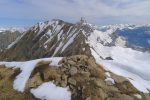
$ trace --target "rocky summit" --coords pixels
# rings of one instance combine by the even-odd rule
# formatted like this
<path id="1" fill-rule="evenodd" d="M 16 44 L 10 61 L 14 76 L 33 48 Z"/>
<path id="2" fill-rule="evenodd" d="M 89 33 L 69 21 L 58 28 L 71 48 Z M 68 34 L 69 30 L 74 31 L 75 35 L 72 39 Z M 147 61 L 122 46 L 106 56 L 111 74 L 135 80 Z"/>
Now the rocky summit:
<path id="1" fill-rule="evenodd" d="M 149 100 L 150 96 L 149 94 L 145 94 L 139 91 L 125 78 L 117 75 L 111 72 L 104 70 L 102 66 L 97 64 L 94 59 L 87 56 L 81 55 L 76 55 L 78 56 L 65 57 L 60 61 L 59 62 L 59 67 L 53 66 L 49 66 L 49 64 L 53 62 L 49 61 L 41 61 L 37 63 L 28 80 L 25 87 L 25 91 L 22 93 L 20 93 L 15 90 L 14 90 L 12 85 L 15 78 L 21 71 L 17 68 L 13 69 L 12 68 L 8 68 L 4 65 L 0 67 L 0 91 L 1 89 L 0 96 L 1 94 L 0 99 L 3 100 L 39 100 L 34 95 L 30 93 L 30 89 L 35 88 L 36 88 L 42 84 L 42 83 L 51 81 L 57 86 L 64 87 L 68 87 L 68 91 L 71 91 L 71 100 Z"/>

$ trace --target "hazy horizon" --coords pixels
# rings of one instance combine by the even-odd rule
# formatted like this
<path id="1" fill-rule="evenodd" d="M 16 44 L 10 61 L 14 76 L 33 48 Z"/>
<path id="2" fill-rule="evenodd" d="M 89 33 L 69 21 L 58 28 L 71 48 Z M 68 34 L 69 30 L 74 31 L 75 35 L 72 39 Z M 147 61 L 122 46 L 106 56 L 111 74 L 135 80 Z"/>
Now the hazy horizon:
<path id="1" fill-rule="evenodd" d="M 0 27 L 28 27 L 33 25 L 37 23 L 37 22 L 41 22 L 54 19 L 61 19 L 65 21 L 74 23 L 80 20 L 80 17 L 85 17 L 90 23 L 98 25 L 122 24 L 150 24 L 150 0 L 119 0 L 121 1 L 115 0 L 92 0 L 87 2 L 86 0 L 36 0 L 1 0 L 0 3 Z"/>

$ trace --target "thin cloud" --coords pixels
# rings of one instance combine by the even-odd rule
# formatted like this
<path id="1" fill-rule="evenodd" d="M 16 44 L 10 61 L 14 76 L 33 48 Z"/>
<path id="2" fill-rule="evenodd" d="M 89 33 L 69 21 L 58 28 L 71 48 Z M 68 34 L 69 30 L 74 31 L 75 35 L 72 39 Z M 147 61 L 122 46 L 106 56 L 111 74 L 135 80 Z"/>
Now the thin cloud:
<path id="1" fill-rule="evenodd" d="M 106 24 L 104 23 L 110 24 L 114 24 L 123 22 L 124 23 L 137 23 L 139 24 L 150 23 L 150 0 L 101 0 L 88 0 L 90 1 L 84 0 L 1 0 L 0 3 L 0 16 L 4 18 L 8 18 L 8 17 L 17 19 L 27 19 L 32 20 L 30 19 L 39 20 L 46 20 L 54 18 L 58 18 L 70 21 L 74 21 L 77 20 L 82 16 L 86 17 L 90 22 L 98 24 Z M 109 18 L 109 22 L 107 22 L 108 20 Z"/>

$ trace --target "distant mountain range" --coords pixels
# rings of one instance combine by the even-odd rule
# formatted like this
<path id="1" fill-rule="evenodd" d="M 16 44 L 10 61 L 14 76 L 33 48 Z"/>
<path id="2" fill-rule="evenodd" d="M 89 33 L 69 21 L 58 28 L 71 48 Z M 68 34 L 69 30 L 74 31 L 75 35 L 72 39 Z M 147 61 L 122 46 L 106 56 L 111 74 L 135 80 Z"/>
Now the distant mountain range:
<path id="1" fill-rule="evenodd" d="M 121 25 L 116 25 L 102 26 L 103 27 L 99 29 L 102 31 L 104 31 L 108 30 L 113 29 L 114 31 L 117 35 L 125 37 L 130 45 L 132 45 L 143 48 L 148 49 L 150 49 L 150 25 L 139 25 L 123 24 L 119 24 Z"/>

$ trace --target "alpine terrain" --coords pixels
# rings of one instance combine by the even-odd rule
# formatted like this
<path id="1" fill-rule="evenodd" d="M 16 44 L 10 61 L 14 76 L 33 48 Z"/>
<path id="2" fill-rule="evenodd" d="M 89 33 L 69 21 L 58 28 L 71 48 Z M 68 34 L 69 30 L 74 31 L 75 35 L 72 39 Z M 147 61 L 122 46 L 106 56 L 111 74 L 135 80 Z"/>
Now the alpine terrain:
<path id="1" fill-rule="evenodd" d="M 0 32 L 0 48 L 2 49 L 0 52 L 0 100 L 69 100 L 150 100 L 150 40 L 150 25 L 140 25 L 124 24 L 103 26 L 99 26 L 93 25 L 89 23 L 82 17 L 81 20 L 76 23 L 71 23 L 58 19 L 54 19 L 50 21 L 42 22 L 38 23 L 27 30 L 22 32 L 16 31 L 10 31 Z M 2 40 L 5 36 L 9 40 Z"/>

